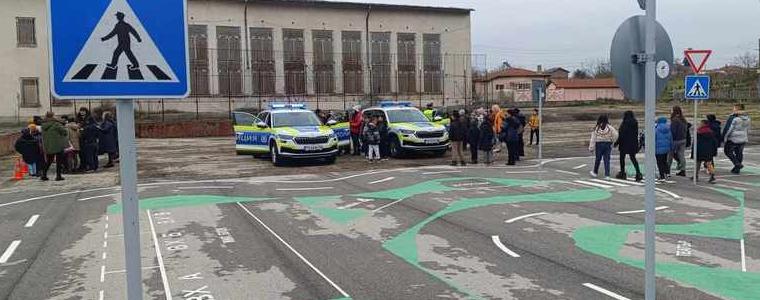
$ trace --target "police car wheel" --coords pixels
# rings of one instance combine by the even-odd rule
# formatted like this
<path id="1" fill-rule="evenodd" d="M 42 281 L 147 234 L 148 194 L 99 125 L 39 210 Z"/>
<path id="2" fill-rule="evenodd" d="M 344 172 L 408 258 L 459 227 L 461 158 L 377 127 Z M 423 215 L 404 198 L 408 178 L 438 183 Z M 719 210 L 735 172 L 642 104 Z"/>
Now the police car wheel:
<path id="1" fill-rule="evenodd" d="M 272 165 L 278 166 L 282 165 L 282 161 L 280 155 L 279 155 L 277 147 L 273 144 L 274 145 L 270 145 L 270 152 L 271 162 L 274 164 Z"/>
<path id="2" fill-rule="evenodd" d="M 402 156 L 403 154 L 403 149 L 401 149 L 398 139 L 395 137 L 391 137 L 391 140 L 389 145 L 389 149 L 391 157 L 397 158 Z"/>

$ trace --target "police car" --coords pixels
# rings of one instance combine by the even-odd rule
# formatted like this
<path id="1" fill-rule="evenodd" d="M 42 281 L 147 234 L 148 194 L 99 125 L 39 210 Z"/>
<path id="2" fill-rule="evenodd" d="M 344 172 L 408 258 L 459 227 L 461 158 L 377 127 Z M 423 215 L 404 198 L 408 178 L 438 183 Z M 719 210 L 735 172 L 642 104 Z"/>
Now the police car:
<path id="1" fill-rule="evenodd" d="M 280 165 L 287 160 L 294 159 L 323 159 L 329 163 L 334 163 L 338 154 L 338 137 L 330 127 L 334 121 L 322 124 L 314 112 L 307 110 L 305 104 L 272 104 L 269 109 L 260 112 L 257 116 L 244 112 L 233 112 L 234 129 L 236 136 L 236 153 L 241 154 L 251 154 L 258 157 L 268 155 L 274 165 Z"/>
<path id="2" fill-rule="evenodd" d="M 367 120 L 372 117 L 379 116 L 383 117 L 388 123 L 389 135 L 389 148 L 391 156 L 398 157 L 408 152 L 431 152 L 438 156 L 444 155 L 450 145 L 448 133 L 445 126 L 431 121 L 418 109 L 412 106 L 410 102 L 398 102 L 386 101 L 380 103 L 379 107 L 372 107 L 363 110 L 363 118 Z"/>

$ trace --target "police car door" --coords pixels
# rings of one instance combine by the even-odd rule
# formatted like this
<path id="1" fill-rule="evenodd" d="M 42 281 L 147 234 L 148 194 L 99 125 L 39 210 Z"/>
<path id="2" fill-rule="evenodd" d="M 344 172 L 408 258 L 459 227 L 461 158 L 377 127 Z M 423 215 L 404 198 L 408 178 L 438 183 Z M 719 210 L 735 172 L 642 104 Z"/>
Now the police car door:
<path id="1" fill-rule="evenodd" d="M 233 127 L 236 137 L 236 142 L 235 149 L 238 154 L 252 154 L 257 153 L 256 148 L 255 137 L 257 129 L 256 127 L 260 120 L 251 114 L 243 112 L 233 112 Z"/>

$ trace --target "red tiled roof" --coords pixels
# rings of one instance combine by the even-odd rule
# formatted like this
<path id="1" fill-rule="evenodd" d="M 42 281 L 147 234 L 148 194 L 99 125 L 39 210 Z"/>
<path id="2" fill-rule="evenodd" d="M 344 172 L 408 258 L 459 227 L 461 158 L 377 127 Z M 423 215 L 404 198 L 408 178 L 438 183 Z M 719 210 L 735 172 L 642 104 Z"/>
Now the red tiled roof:
<path id="1" fill-rule="evenodd" d="M 529 70 L 525 69 L 517 68 L 512 68 L 494 72 L 490 73 L 484 78 L 478 81 L 490 81 L 498 78 L 513 77 L 549 77 L 551 74 L 544 74 Z"/>
<path id="2" fill-rule="evenodd" d="M 551 81 L 557 88 L 570 89 L 580 89 L 603 88 L 619 88 L 614 78 L 608 78 L 604 79 L 556 79 Z"/>

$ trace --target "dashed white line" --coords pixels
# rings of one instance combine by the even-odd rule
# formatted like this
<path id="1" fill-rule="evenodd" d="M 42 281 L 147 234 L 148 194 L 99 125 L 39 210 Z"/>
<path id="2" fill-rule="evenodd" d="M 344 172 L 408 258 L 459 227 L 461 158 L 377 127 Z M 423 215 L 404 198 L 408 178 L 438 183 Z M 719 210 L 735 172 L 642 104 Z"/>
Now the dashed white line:
<path id="1" fill-rule="evenodd" d="M 576 170 L 581 169 L 588 166 L 586 165 L 588 164 L 583 164 L 575 167 L 573 167 L 573 170 Z"/>
<path id="2" fill-rule="evenodd" d="M 371 182 L 367 183 L 371 185 L 385 182 L 390 181 L 395 179 L 395 177 L 388 177 L 386 178 Z"/>
<path id="3" fill-rule="evenodd" d="M 103 248 L 107 248 L 107 241 L 104 241 L 103 244 Z"/>
<path id="4" fill-rule="evenodd" d="M 544 215 L 549 214 L 546 212 L 540 212 L 538 213 L 534 213 L 521 216 L 510 219 L 505 221 L 505 223 L 512 223 L 517 221 L 520 220 L 532 217 Z"/>
<path id="5" fill-rule="evenodd" d="M 101 198 L 111 197 L 121 195 L 118 193 L 114 193 L 116 194 L 111 194 L 96 196 L 88 197 L 79 199 L 76 201 L 86 201 Z"/>
<path id="6" fill-rule="evenodd" d="M 747 272 L 746 262 L 745 247 L 745 243 L 744 239 L 741 239 L 740 242 L 741 261 L 741 263 L 742 272 Z"/>
<path id="7" fill-rule="evenodd" d="M 608 189 L 613 188 L 613 186 L 601 184 L 580 180 L 575 180 L 574 182 L 578 184 L 590 186 L 600 188 L 604 188 Z"/>
<path id="8" fill-rule="evenodd" d="M 389 207 L 406 199 L 407 198 L 402 198 L 382 206 L 372 211 L 374 213 L 378 212 L 379 211 Z"/>
<path id="9" fill-rule="evenodd" d="M 9 206 L 38 200 L 50 198 L 55 198 L 61 196 L 87 192 L 92 192 L 104 190 L 110 190 L 114 189 L 113 187 L 110 187 L 106 188 L 100 188 L 82 191 L 79 190 L 75 191 L 61 193 L 49 195 L 30 198 L 22 200 L 16 201 L 0 204 L 0 208 L 7 206 Z"/>
<path id="10" fill-rule="evenodd" d="M 611 181 L 612 180 L 610 180 L 591 179 L 590 180 L 590 181 L 605 185 L 610 185 L 620 187 L 630 187 L 630 185 Z"/>
<path id="11" fill-rule="evenodd" d="M 632 211 L 627 211 L 617 212 L 617 214 L 625 215 L 626 214 L 634 214 L 647 212 L 644 210 L 634 210 Z M 666 206 L 659 206 L 661 207 L 656 207 L 655 210 L 656 211 L 667 209 L 670 207 Z"/>
<path id="12" fill-rule="evenodd" d="M 618 300 L 630 300 L 630 299 L 605 289 L 593 284 L 589 283 L 584 283 L 583 286 L 594 290 L 601 293 Z"/>
<path id="13" fill-rule="evenodd" d="M 232 186 L 198 186 L 196 187 L 179 187 L 176 189 L 181 190 L 194 190 L 213 189 L 233 189 L 236 187 Z"/>
<path id="14" fill-rule="evenodd" d="M 99 300 L 104 300 L 104 292 L 105 291 L 101 290 L 99 292 Z"/>
<path id="15" fill-rule="evenodd" d="M 456 173 L 460 173 L 463 171 L 457 170 L 454 170 L 450 171 L 443 171 L 429 172 L 425 172 L 421 174 L 423 175 L 434 175 L 441 174 Z"/>
<path id="16" fill-rule="evenodd" d="M 104 239 L 107 239 L 108 237 L 108 233 L 106 230 L 104 233 Z"/>
<path id="17" fill-rule="evenodd" d="M 12 241 L 8 248 L 3 252 L 2 256 L 0 256 L 0 264 L 2 264 L 7 263 L 10 258 L 13 254 L 22 241 L 20 240 L 14 240 L 16 241 Z"/>
<path id="18" fill-rule="evenodd" d="M 104 261 L 107 257 L 107 253 L 104 251 L 102 254 L 102 258 Z"/>
<path id="19" fill-rule="evenodd" d="M 492 238 L 493 243 L 501 250 L 510 256 L 514 258 L 518 258 L 521 256 L 516 253 L 505 246 L 500 240 L 499 236 L 494 235 Z"/>
<path id="20" fill-rule="evenodd" d="M 101 268 L 100 277 L 100 281 L 101 283 L 105 281 L 105 265 L 102 265 Z"/>
<path id="21" fill-rule="evenodd" d="M 682 199 L 682 197 L 672 192 L 659 188 L 655 188 L 655 190 L 663 193 L 667 194 L 676 199 Z"/>
<path id="22" fill-rule="evenodd" d="M 160 248 L 150 210 L 146 210 L 146 214 L 147 214 L 150 226 L 152 237 L 154 242 L 154 246 L 156 253 L 160 272 L 164 287 L 165 295 L 166 300 L 172 300 L 172 294 L 168 282 L 166 271 L 164 265 L 163 258 L 161 253 Z"/>
<path id="23" fill-rule="evenodd" d="M 258 223 L 263 227 L 278 240 L 282 243 L 292 252 L 307 265 L 321 277 L 325 280 L 342 295 L 346 298 L 351 297 L 346 292 L 331 280 L 323 273 L 318 269 L 302 255 L 282 238 L 249 210 L 241 203 L 239 201 L 237 204 L 250 216 Z"/>
<path id="24" fill-rule="evenodd" d="M 124 273 L 127 271 L 124 269 L 119 269 L 121 270 L 107 271 L 104 273 L 108 275 L 111 274 Z M 160 267 L 158 266 L 152 266 L 150 267 L 142 267 L 143 270 L 150 270 L 155 269 Z"/>
<path id="25" fill-rule="evenodd" d="M 315 187 L 313 188 L 279 188 L 275 190 L 280 191 L 303 191 L 322 190 L 327 190 L 334 189 L 334 187 Z"/>
<path id="26" fill-rule="evenodd" d="M 29 218 L 24 227 L 28 228 L 33 226 L 35 224 L 38 219 L 40 215 L 38 214 L 34 214 L 36 215 L 33 215 Z"/>

